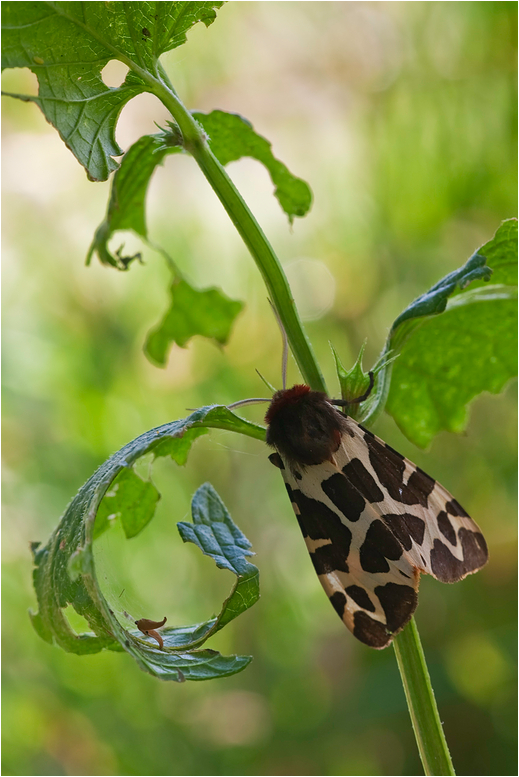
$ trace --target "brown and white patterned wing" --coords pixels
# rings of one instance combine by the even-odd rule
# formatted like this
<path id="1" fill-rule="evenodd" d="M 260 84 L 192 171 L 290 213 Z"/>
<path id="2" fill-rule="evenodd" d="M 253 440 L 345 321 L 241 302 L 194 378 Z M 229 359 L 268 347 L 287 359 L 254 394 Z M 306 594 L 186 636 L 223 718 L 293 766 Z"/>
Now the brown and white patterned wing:
<path id="1" fill-rule="evenodd" d="M 360 640 L 373 648 L 383 648 L 390 644 L 393 636 L 405 626 L 416 608 L 419 573 L 406 557 L 401 543 L 385 525 L 367 500 L 331 462 L 304 467 L 300 470 L 287 467 L 278 452 L 268 458 L 281 470 L 290 499 L 318 577 L 333 606 L 348 628 Z"/>
<path id="2" fill-rule="evenodd" d="M 481 568 L 489 558 L 486 543 L 479 528 L 447 490 L 415 465 L 366 429 L 348 418 L 352 435 L 345 435 L 336 459 L 338 465 L 351 482 L 363 493 L 363 470 L 374 480 L 382 495 L 372 505 L 385 523 L 402 545 L 408 558 L 416 568 L 433 576 L 443 582 L 456 582 Z"/>

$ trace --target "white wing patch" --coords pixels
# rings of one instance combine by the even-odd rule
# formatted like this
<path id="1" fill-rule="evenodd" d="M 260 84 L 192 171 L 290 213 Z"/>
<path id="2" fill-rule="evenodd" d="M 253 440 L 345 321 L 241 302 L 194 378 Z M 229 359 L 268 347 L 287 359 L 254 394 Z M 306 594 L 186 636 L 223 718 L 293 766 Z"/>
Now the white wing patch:
<path id="1" fill-rule="evenodd" d="M 271 454 L 270 461 L 280 468 L 309 552 L 322 585 L 339 615 L 357 638 L 374 648 L 385 648 L 410 619 L 416 607 L 420 573 L 425 572 L 444 582 L 454 582 L 479 569 L 486 563 L 488 556 L 485 541 L 478 527 L 445 489 L 422 471 L 352 419 L 348 418 L 348 431 L 342 435 L 341 443 L 331 460 L 312 466 L 289 465 L 279 453 Z"/>

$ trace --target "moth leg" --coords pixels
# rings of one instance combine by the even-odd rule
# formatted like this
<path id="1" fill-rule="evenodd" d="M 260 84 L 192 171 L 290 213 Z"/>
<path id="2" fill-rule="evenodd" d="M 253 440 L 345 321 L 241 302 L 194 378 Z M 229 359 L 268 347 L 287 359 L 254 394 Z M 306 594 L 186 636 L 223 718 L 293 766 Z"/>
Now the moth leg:
<path id="1" fill-rule="evenodd" d="M 349 404 L 360 403 L 366 400 L 370 395 L 374 385 L 374 373 L 370 370 L 368 373 L 369 381 L 369 385 L 366 391 L 360 396 L 356 398 L 349 400 Z"/>
<path id="2" fill-rule="evenodd" d="M 355 398 L 347 400 L 341 399 L 330 399 L 331 404 L 347 408 L 349 405 L 361 403 L 367 399 L 371 393 L 374 385 L 374 374 L 372 370 L 368 372 L 369 381 L 369 385 L 366 391 L 361 395 Z"/>

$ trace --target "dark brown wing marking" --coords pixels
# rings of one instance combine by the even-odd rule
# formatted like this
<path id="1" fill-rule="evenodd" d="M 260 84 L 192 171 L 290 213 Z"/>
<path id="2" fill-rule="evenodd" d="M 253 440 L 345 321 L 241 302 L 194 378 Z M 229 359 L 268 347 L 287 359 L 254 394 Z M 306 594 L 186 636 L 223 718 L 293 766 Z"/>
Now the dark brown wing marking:
<path id="1" fill-rule="evenodd" d="M 414 470 L 406 483 L 404 475 L 407 460 L 372 434 L 365 434 L 364 438 L 369 450 L 369 459 L 379 481 L 392 499 L 407 505 L 420 504 L 426 508 L 428 497 L 434 488 L 436 481 L 430 477 L 420 469 L 413 465 Z"/>
<path id="2" fill-rule="evenodd" d="M 373 520 L 368 527 L 364 540 L 360 548 L 359 554 L 361 567 L 367 573 L 386 572 L 390 570 L 389 560 L 397 560 L 403 555 L 403 548 L 394 535 L 381 520 Z"/>

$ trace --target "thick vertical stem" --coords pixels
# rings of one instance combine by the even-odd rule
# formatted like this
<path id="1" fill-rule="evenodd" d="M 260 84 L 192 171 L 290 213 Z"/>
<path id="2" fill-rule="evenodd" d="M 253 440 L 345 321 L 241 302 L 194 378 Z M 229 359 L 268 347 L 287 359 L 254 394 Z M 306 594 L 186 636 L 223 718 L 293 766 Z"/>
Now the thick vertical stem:
<path id="1" fill-rule="evenodd" d="M 406 697 L 417 744 L 426 775 L 455 775 L 454 769 L 440 719 L 421 643 L 415 622 L 413 617 L 404 630 L 395 638 L 393 643 Z"/>

